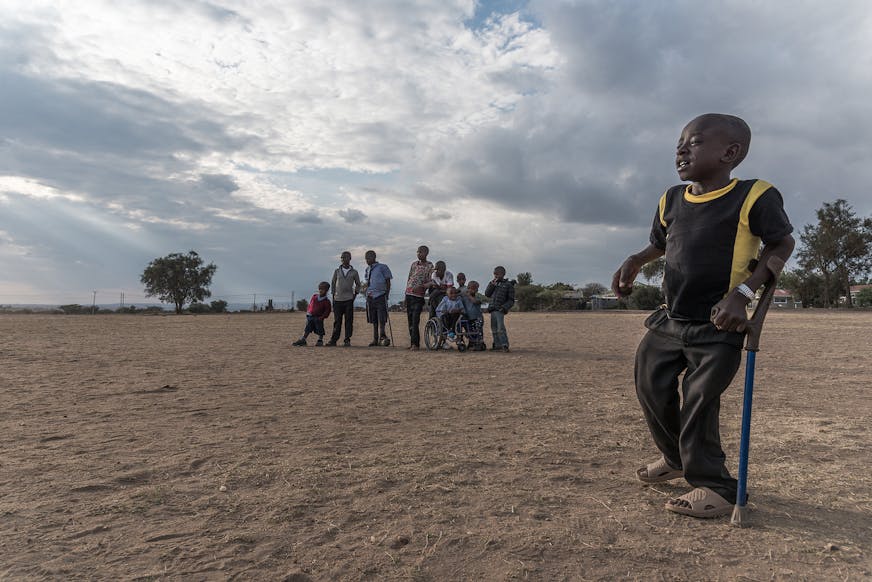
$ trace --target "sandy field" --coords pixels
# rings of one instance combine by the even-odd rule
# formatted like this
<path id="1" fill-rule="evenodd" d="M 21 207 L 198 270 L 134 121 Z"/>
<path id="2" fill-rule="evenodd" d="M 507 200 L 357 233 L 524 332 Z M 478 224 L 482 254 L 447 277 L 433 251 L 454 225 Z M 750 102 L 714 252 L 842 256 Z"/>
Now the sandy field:
<path id="1" fill-rule="evenodd" d="M 633 479 L 636 467 L 656 458 L 635 397 L 632 381 L 633 352 L 643 332 L 644 312 L 512 314 L 506 319 L 513 347 L 510 353 L 409 352 L 403 314 L 392 314 L 396 347 L 366 348 L 369 334 L 361 313 L 352 348 L 292 348 L 305 320 L 297 313 L 184 316 L 0 315 L 0 428 L 4 437 L 0 462 L 0 580 L 349 580 L 488 581 L 511 580 L 856 580 L 872 578 L 872 403 L 871 312 L 771 312 L 758 355 L 749 483 L 751 528 L 733 528 L 727 518 L 696 520 L 664 511 L 665 500 L 690 489 L 683 480 L 647 487 Z M 730 466 L 736 471 L 743 378 L 741 371 L 722 404 L 722 432 Z"/>

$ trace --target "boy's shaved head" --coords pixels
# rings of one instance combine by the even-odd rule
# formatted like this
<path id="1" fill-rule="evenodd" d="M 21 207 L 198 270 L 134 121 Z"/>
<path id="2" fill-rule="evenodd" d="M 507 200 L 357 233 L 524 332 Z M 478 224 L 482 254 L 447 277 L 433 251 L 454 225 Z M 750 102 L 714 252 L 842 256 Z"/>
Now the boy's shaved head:
<path id="1" fill-rule="evenodd" d="M 751 139 L 751 130 L 747 123 L 739 117 L 727 114 L 711 113 L 707 113 L 697 117 L 690 123 L 696 123 L 701 127 L 707 127 L 716 128 L 720 131 L 722 131 L 729 141 L 737 143 L 741 145 L 741 151 L 733 165 L 734 168 L 740 164 L 748 153 Z"/>

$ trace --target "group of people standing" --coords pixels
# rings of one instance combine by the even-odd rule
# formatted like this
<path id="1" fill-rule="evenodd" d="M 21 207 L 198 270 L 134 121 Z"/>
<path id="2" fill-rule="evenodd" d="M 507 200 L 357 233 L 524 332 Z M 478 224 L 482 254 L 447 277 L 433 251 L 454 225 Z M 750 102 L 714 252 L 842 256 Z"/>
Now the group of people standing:
<path id="1" fill-rule="evenodd" d="M 366 268 L 362 281 L 358 272 L 351 264 L 351 253 L 345 250 L 340 256 L 341 264 L 334 272 L 330 282 L 322 281 L 308 303 L 305 332 L 293 345 L 307 346 L 307 337 L 312 333 L 318 336 L 316 346 L 337 346 L 344 326 L 343 346 L 350 346 L 354 327 L 354 302 L 358 294 L 365 293 L 367 322 L 372 325 L 372 340 L 369 347 L 390 346 L 391 340 L 387 335 L 388 302 L 393 276 L 387 264 L 378 262 L 375 250 L 365 252 Z M 417 250 L 417 260 L 411 263 L 405 289 L 405 302 L 410 338 L 410 350 L 420 350 L 420 336 L 421 315 L 428 306 L 430 317 L 444 318 L 445 325 L 451 325 L 462 315 L 483 330 L 483 314 L 479 294 L 480 284 L 475 280 L 467 282 L 465 273 L 452 274 L 441 259 L 434 264 L 428 260 L 429 248 L 423 244 Z M 504 318 L 514 304 L 514 283 L 506 278 L 505 267 L 496 266 L 484 294 L 489 301 L 488 309 L 493 339 L 491 349 L 497 351 L 509 351 L 509 342 Z M 323 340 L 325 333 L 324 322 L 333 313 L 334 317 L 333 333 L 325 344 Z M 328 294 L 332 288 L 332 306 Z M 482 342 L 478 349 L 486 348 Z"/>

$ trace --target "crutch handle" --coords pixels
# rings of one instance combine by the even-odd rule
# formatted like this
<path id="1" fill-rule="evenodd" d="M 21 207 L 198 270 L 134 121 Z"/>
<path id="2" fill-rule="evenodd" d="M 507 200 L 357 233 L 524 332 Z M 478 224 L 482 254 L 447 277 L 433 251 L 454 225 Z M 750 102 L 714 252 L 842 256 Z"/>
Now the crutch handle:
<path id="1" fill-rule="evenodd" d="M 769 276 L 766 281 L 764 290 L 751 317 L 746 325 L 746 339 L 745 350 L 750 351 L 758 351 L 760 338 L 764 321 L 772 302 L 778 278 L 785 265 L 784 261 L 778 257 L 774 256 L 770 256 L 767 261 L 766 267 L 769 272 Z"/>

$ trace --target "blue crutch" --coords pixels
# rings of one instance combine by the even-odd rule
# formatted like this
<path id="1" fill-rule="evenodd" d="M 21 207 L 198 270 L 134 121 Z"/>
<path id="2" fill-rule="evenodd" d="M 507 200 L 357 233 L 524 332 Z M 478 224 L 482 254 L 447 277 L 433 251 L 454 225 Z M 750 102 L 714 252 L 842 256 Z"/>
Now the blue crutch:
<path id="1" fill-rule="evenodd" d="M 747 476 L 755 364 L 763 323 L 771 303 L 778 277 L 785 264 L 780 258 L 774 256 L 768 258 L 766 266 L 770 275 L 765 284 L 765 288 L 752 315 L 745 327 L 746 338 L 745 349 L 747 353 L 746 359 L 745 380 L 739 458 L 737 499 L 731 518 L 731 524 L 740 527 L 748 526 L 747 511 Z"/>

